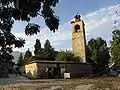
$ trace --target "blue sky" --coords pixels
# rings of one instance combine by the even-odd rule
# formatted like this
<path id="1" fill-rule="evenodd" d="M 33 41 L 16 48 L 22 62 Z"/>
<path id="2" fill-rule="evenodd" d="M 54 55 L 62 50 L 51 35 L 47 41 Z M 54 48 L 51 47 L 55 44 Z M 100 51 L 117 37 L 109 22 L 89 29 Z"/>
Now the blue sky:
<path id="1" fill-rule="evenodd" d="M 59 0 L 59 2 L 55 8 L 54 8 L 56 13 L 55 13 L 58 17 L 59 15 L 60 20 L 60 24 L 62 24 L 72 19 L 73 17 L 74 16 L 78 13 L 82 15 L 85 15 L 91 12 L 93 12 L 101 8 L 103 8 L 117 4 L 119 4 L 120 2 L 120 0 L 75 0 L 77 1 L 71 0 Z M 24 28 L 27 23 L 25 22 L 16 22 L 13 29 L 14 29 L 15 32 L 23 32 L 24 30 Z M 44 24 L 44 20 L 43 18 L 39 16 L 39 17 L 34 18 L 30 21 L 33 22 L 34 22 L 40 25 L 42 29 L 43 28 L 46 27 L 45 22 Z"/>
<path id="2" fill-rule="evenodd" d="M 92 38 L 100 37 L 104 38 L 108 43 L 110 39 L 111 41 L 112 31 L 113 30 L 112 25 L 113 23 L 115 18 L 119 19 L 119 17 L 115 16 L 115 12 L 116 10 L 120 10 L 120 8 L 118 7 L 120 3 L 120 0 L 59 0 L 59 2 L 55 8 L 56 14 L 57 15 L 60 17 L 60 23 L 58 31 L 55 32 L 57 33 L 52 33 L 46 26 L 44 22 L 43 18 L 39 17 L 32 19 L 31 22 L 35 22 L 41 26 L 41 31 L 38 35 L 30 36 L 32 37 L 26 36 L 24 34 L 24 28 L 26 24 L 26 22 L 16 22 L 13 28 L 13 32 L 16 36 L 17 37 L 22 37 L 26 39 L 26 43 L 24 48 L 18 49 L 13 49 L 16 50 L 24 51 L 28 49 L 26 48 L 30 48 L 32 52 L 34 49 L 35 38 L 41 39 L 40 40 L 43 45 L 45 41 L 47 39 L 49 39 L 51 43 L 54 47 L 56 50 L 65 49 L 71 49 L 71 42 L 72 44 L 71 37 L 71 26 L 70 22 L 76 14 L 77 13 L 81 14 L 83 19 L 86 25 L 85 27 L 86 29 L 86 37 L 87 41 L 91 39 Z"/>
<path id="3" fill-rule="evenodd" d="M 60 2 L 57 6 L 56 9 L 56 13 L 60 16 L 61 22 L 62 23 L 63 23 L 70 20 L 72 16 L 73 17 L 76 13 L 79 13 L 83 15 L 84 15 L 91 12 L 98 10 L 98 9 L 113 5 L 119 3 L 120 3 L 120 0 L 60 0 Z"/>

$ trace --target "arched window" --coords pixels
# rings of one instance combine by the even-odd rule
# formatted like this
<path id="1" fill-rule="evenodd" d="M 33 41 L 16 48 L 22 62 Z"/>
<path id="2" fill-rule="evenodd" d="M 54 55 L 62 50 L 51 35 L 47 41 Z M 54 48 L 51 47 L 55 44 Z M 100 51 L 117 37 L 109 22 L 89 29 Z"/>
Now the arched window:
<path id="1" fill-rule="evenodd" d="M 77 25 L 75 25 L 74 30 L 75 28 L 75 32 L 79 32 L 80 31 L 80 27 L 77 23 Z"/>

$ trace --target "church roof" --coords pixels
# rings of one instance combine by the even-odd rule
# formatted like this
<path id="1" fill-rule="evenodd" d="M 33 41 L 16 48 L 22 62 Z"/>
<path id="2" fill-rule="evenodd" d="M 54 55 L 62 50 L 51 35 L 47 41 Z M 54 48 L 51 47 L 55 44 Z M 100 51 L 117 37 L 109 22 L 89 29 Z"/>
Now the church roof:
<path id="1" fill-rule="evenodd" d="M 90 64 L 88 63 L 80 62 L 68 61 L 54 61 L 42 60 L 36 60 L 32 61 L 25 64 L 37 63 L 41 63 L 52 64 Z"/>

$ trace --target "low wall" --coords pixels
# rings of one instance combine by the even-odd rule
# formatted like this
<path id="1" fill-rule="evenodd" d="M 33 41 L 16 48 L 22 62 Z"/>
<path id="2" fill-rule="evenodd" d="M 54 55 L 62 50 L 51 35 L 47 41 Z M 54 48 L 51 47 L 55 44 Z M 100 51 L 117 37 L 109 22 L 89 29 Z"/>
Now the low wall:
<path id="1" fill-rule="evenodd" d="M 71 77 L 77 77 L 84 76 L 88 76 L 92 73 L 92 69 L 90 64 L 67 64 L 66 67 L 66 71 L 69 72 Z"/>
<path id="2" fill-rule="evenodd" d="M 28 77 L 39 75 L 38 74 L 37 70 L 38 71 L 37 63 L 32 63 L 25 65 L 25 72 Z"/>

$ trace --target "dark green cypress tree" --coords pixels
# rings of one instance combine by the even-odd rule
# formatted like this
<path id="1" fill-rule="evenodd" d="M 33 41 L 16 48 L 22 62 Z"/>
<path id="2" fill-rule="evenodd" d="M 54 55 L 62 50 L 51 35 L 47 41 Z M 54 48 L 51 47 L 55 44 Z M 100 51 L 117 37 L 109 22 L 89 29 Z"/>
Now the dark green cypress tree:
<path id="1" fill-rule="evenodd" d="M 36 42 L 34 46 L 35 49 L 34 52 L 35 55 L 38 55 L 41 49 L 41 44 L 39 39 L 36 39 Z"/>
<path id="2" fill-rule="evenodd" d="M 29 49 L 29 47 L 25 54 L 24 59 L 25 60 L 32 56 L 32 54 Z"/>
<path id="3" fill-rule="evenodd" d="M 19 68 L 22 64 L 23 66 L 23 54 L 21 52 L 17 62 L 17 65 Z"/>
<path id="4" fill-rule="evenodd" d="M 49 40 L 47 39 L 44 45 L 44 53 L 45 57 L 50 57 L 51 58 L 55 57 L 55 53 L 54 49 L 51 45 Z"/>

